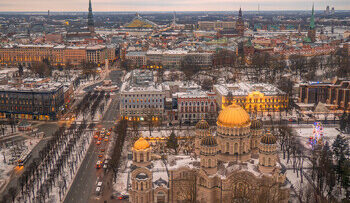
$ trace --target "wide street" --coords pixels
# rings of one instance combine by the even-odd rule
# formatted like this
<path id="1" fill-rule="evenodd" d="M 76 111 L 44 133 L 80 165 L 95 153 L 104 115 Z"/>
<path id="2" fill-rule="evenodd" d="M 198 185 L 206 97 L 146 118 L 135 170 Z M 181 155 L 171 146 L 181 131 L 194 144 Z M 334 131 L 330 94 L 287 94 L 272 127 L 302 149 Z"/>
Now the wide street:
<path id="1" fill-rule="evenodd" d="M 92 199 L 96 200 L 98 199 L 93 199 L 96 197 L 95 193 L 97 180 L 102 180 L 104 175 L 104 169 L 96 169 L 96 162 L 99 160 L 98 155 L 101 154 L 101 148 L 106 148 L 108 143 L 111 142 L 112 137 L 116 134 L 111 133 L 109 142 L 102 142 L 100 147 L 96 145 L 96 140 L 94 140 L 90 146 L 88 151 L 70 188 L 64 201 L 64 203 L 85 203 Z M 111 95 L 112 101 L 102 118 L 102 121 L 95 126 L 98 128 L 104 128 L 108 129 L 113 127 L 115 122 L 119 116 L 119 97 L 116 95 Z M 120 78 L 122 75 L 119 71 L 112 71 L 108 77 L 112 80 L 113 84 L 121 85 Z"/>

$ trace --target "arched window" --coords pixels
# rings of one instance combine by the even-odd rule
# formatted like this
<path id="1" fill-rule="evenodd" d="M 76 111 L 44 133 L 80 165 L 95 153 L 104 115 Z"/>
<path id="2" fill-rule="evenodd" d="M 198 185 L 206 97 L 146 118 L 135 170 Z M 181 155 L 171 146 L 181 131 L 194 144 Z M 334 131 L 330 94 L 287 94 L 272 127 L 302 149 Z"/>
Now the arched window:
<path id="1" fill-rule="evenodd" d="M 268 158 L 268 165 L 271 166 L 271 160 L 272 159 Z"/>
<path id="2" fill-rule="evenodd" d="M 140 162 L 143 162 L 144 158 L 142 153 L 140 153 Z"/>
<path id="3" fill-rule="evenodd" d="M 141 191 L 143 191 L 143 182 L 141 182 Z"/>
<path id="4" fill-rule="evenodd" d="M 227 141 L 226 146 L 226 152 L 229 153 L 229 143 Z"/>
<path id="5" fill-rule="evenodd" d="M 156 202 L 159 203 L 165 203 L 166 201 L 166 194 L 164 192 L 160 191 L 159 191 L 156 196 Z"/>
<path id="6" fill-rule="evenodd" d="M 211 159 L 209 159 L 208 162 L 208 167 L 211 167 Z"/>
<path id="7" fill-rule="evenodd" d="M 234 153 L 236 154 L 237 153 L 238 155 L 238 144 L 236 142 L 234 145 Z"/>
<path id="8" fill-rule="evenodd" d="M 265 157 L 263 157 L 262 160 L 262 165 L 265 165 Z"/>

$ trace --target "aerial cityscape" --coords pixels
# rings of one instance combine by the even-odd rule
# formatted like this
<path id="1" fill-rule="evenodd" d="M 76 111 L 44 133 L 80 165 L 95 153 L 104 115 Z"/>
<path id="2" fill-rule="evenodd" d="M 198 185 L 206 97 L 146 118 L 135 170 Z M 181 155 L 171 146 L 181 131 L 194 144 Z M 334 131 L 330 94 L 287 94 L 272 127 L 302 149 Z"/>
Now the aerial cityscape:
<path id="1" fill-rule="evenodd" d="M 273 0 L 245 1 L 230 0 L 128 1 L 93 0 L 59 1 L 26 0 L 6 1 L 0 4 L 0 203 L 111 203 L 116 202 L 153 203 L 297 203 L 350 202 L 350 3 L 345 0 L 313 1 L 295 0 L 277 1 Z"/>

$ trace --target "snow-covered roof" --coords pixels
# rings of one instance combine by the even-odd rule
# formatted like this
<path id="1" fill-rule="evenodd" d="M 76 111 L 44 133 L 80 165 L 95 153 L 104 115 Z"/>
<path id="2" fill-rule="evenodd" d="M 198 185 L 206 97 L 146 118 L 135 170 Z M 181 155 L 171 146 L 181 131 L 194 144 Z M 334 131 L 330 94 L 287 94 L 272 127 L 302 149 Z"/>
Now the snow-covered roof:
<path id="1" fill-rule="evenodd" d="M 216 89 L 221 95 L 225 95 L 225 96 L 230 92 L 231 92 L 233 96 L 245 96 L 252 92 L 257 91 L 258 91 L 268 96 L 272 95 L 276 95 L 285 94 L 284 92 L 280 90 L 276 87 L 270 84 L 264 83 L 236 83 L 232 84 L 220 84 L 214 85 L 214 89 Z"/>

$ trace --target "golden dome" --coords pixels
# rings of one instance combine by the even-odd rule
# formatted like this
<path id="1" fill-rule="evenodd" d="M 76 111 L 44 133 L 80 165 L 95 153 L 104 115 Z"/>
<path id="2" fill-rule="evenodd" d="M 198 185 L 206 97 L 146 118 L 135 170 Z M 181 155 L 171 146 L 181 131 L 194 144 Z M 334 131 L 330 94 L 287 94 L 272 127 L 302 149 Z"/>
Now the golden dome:
<path id="1" fill-rule="evenodd" d="M 277 140 L 276 137 L 269 132 L 268 132 L 261 138 L 260 142 L 264 144 L 276 144 Z"/>
<path id="2" fill-rule="evenodd" d="M 144 150 L 150 148 L 150 145 L 147 140 L 146 140 L 142 137 L 141 137 L 134 143 L 134 147 L 133 148 L 137 150 Z"/>
<path id="3" fill-rule="evenodd" d="M 208 122 L 203 119 L 201 120 L 196 124 L 196 128 L 199 129 L 209 129 L 210 127 L 208 123 Z"/>
<path id="4" fill-rule="evenodd" d="M 249 115 L 243 108 L 238 105 L 234 104 L 232 104 L 221 111 L 219 115 L 217 120 L 217 124 L 220 126 L 227 127 L 242 127 L 246 126 L 250 124 L 250 119 Z"/>

